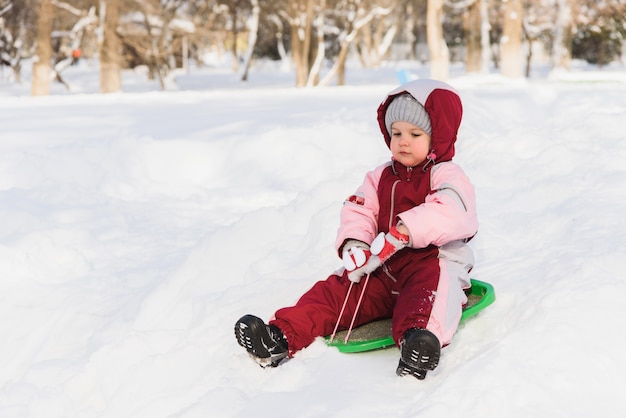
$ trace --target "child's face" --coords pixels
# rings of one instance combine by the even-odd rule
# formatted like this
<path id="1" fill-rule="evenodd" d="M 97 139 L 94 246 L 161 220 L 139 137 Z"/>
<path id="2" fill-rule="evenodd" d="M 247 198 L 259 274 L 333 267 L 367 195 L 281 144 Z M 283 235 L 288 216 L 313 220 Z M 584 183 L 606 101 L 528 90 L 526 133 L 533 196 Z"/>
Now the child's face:
<path id="1" fill-rule="evenodd" d="M 395 160 L 407 167 L 412 167 L 417 165 L 425 160 L 430 150 L 431 136 L 417 126 L 405 121 L 396 121 L 391 126 L 391 136 L 390 149 Z"/>

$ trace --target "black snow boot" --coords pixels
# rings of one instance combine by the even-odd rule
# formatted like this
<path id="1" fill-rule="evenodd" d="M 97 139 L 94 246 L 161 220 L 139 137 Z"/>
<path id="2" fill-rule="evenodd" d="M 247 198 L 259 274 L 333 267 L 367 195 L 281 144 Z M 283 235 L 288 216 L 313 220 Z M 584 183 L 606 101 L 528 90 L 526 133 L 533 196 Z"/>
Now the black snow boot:
<path id="1" fill-rule="evenodd" d="M 282 360 L 288 356 L 288 348 L 287 341 L 282 332 L 279 328 L 273 325 L 266 325 L 262 319 L 252 315 L 245 315 L 236 322 L 234 330 L 237 341 L 241 346 L 245 348 L 252 359 L 262 367 L 276 367 Z"/>
<path id="2" fill-rule="evenodd" d="M 441 349 L 439 340 L 433 333 L 425 329 L 418 329 L 414 328 L 409 330 L 404 334 L 400 344 L 401 358 L 396 373 L 400 376 L 411 375 L 420 380 L 425 379 L 427 372 L 436 368 L 439 362 Z"/>

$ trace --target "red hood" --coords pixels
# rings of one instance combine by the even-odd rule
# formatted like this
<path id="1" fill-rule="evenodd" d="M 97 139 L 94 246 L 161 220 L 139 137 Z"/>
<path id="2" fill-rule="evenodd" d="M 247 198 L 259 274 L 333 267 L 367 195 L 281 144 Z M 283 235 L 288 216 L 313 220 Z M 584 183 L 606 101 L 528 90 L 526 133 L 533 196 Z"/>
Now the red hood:
<path id="1" fill-rule="evenodd" d="M 432 141 L 431 147 L 436 157 L 436 162 L 442 162 L 451 160 L 455 153 L 455 144 L 462 117 L 462 104 L 458 93 L 449 85 L 441 81 L 426 79 L 419 79 L 407 83 L 391 91 L 379 106 L 378 111 L 378 122 L 387 146 L 390 146 L 390 136 L 386 129 L 385 122 L 385 114 L 389 104 L 395 96 L 404 93 L 409 93 L 419 102 L 423 105 L 431 120 L 432 131 L 431 135 Z"/>

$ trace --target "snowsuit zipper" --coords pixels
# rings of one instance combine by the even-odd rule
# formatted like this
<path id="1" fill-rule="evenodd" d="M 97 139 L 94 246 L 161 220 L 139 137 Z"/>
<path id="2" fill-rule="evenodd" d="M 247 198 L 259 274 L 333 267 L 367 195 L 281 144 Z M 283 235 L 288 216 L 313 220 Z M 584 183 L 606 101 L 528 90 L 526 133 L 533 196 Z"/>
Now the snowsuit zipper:
<path id="1" fill-rule="evenodd" d="M 393 226 L 393 222 L 395 215 L 394 216 L 395 206 L 395 196 L 396 186 L 402 181 L 399 179 L 394 182 L 392 186 L 391 197 L 390 213 L 388 227 L 388 231 L 389 229 L 390 231 Z"/>
<path id="2" fill-rule="evenodd" d="M 388 227 L 389 231 L 394 226 L 395 210 L 395 197 L 396 187 L 403 179 L 398 179 L 392 184 L 391 199 L 391 206 Z M 410 182 L 412 178 L 413 167 L 407 167 L 406 182 Z M 392 165 L 392 168 L 395 174 L 398 175 L 398 173 Z"/>

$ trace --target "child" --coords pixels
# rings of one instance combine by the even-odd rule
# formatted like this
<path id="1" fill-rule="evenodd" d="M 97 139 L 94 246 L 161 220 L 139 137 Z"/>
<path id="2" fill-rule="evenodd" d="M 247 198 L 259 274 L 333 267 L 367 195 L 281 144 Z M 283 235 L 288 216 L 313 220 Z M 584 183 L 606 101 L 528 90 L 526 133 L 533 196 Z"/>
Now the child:
<path id="1" fill-rule="evenodd" d="M 347 329 L 350 324 L 367 277 L 367 287 L 354 326 L 385 318 L 392 318 L 392 337 L 400 349 L 400 358 L 396 373 L 401 376 L 410 375 L 422 379 L 439 364 L 441 347 L 450 343 L 460 321 L 463 305 L 468 301 L 463 290 L 470 287 L 469 272 L 473 265 L 473 253 L 466 243 L 477 231 L 478 226 L 473 187 L 460 167 L 451 161 L 455 153 L 455 143 L 462 116 L 462 104 L 456 91 L 445 83 L 433 80 L 414 80 L 391 91 L 378 108 L 378 120 L 384 139 L 392 154 L 392 160 L 367 173 L 363 184 L 344 203 L 335 246 L 345 267 L 316 284 L 299 299 L 295 306 L 279 309 L 267 326 L 259 317 L 245 315 L 234 325 L 237 340 L 262 367 L 276 366 L 284 359 L 312 343 L 317 336 L 330 336 L 339 320 L 339 329 Z M 345 312 L 338 317 L 346 298 Z M 352 281 L 355 287 L 346 297 Z"/>

